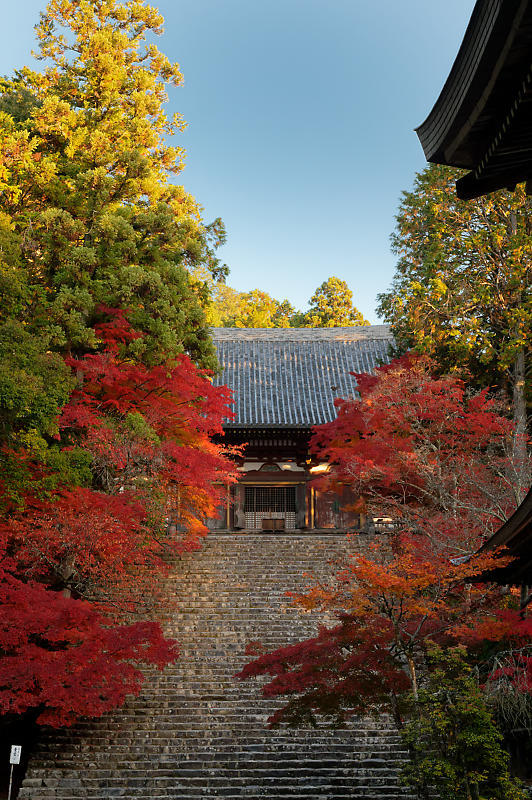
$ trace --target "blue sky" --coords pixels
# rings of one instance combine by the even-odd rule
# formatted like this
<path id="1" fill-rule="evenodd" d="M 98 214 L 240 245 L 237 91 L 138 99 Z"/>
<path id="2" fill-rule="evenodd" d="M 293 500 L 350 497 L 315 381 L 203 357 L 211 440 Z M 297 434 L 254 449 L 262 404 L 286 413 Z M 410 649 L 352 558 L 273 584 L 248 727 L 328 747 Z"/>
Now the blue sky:
<path id="1" fill-rule="evenodd" d="M 170 111 L 181 111 L 189 125 L 180 142 L 187 149 L 187 166 L 180 179 L 204 208 L 206 221 L 221 215 L 228 230 L 228 242 L 220 254 L 232 270 L 227 283 L 240 290 L 260 288 L 303 309 L 317 285 L 333 274 L 349 282 L 356 306 L 374 323 L 376 295 L 389 287 L 395 266 L 388 242 L 402 190 L 410 188 L 415 173 L 426 165 L 414 129 L 427 115 L 454 60 L 475 0 L 372 0 L 179 0 L 160 0 L 157 4 L 166 19 L 165 33 L 158 44 L 172 60 L 180 62 L 186 85 L 170 94 Z M 0 32 L 0 74 L 8 74 L 30 60 L 34 25 L 45 1 L 23 0 L 4 7 Z"/>

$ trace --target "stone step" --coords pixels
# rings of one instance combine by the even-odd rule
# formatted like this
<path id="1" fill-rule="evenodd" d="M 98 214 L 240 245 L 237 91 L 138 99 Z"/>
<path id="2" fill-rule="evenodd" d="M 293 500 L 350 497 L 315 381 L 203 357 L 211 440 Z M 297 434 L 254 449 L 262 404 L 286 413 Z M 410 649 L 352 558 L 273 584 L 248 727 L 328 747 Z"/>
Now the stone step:
<path id="1" fill-rule="evenodd" d="M 256 738 L 260 732 L 260 728 L 247 730 L 244 726 L 234 730 L 226 726 L 218 725 L 216 726 L 181 727 L 154 732 L 148 729 L 141 729 L 116 732 L 114 743 L 117 747 L 121 744 L 133 744 L 140 741 L 144 743 L 149 740 L 155 747 L 166 741 L 172 741 L 176 747 L 181 737 L 191 741 L 205 739 L 212 741 L 216 739 L 229 739 L 233 741 L 241 741 L 252 736 Z M 381 737 L 375 736 L 373 740 L 358 741 L 354 738 L 350 745 L 353 749 L 362 749 L 380 742 L 386 747 L 397 746 L 400 740 L 390 737 Z M 306 741 L 311 741 L 324 744 L 334 742 L 334 739 L 326 740 L 315 738 L 280 739 L 263 736 L 260 741 L 274 741 L 278 745 L 292 741 L 304 745 Z M 91 735 L 91 742 L 99 744 L 107 741 L 109 737 L 100 731 L 97 735 L 92 735 L 92 729 L 87 729 L 79 735 Z M 64 740 L 59 739 L 58 744 L 76 741 L 70 739 Z M 109 727 L 107 733 L 113 733 L 114 729 Z"/>
<path id="2" fill-rule="evenodd" d="M 314 769 L 291 769 L 272 763 L 270 769 L 255 770 L 251 764 L 247 769 L 242 768 L 232 770 L 225 767 L 218 770 L 210 770 L 207 783 L 211 786 L 229 783 L 233 786 L 244 785 L 251 780 L 258 779 L 266 786 L 281 782 L 287 777 L 293 782 L 307 777 L 317 783 L 339 784 L 353 786 L 357 786 L 363 783 L 377 786 L 395 783 L 396 773 L 395 769 L 380 769 L 359 767 L 356 775 L 350 774 L 351 769 L 338 767 L 324 770 L 320 764 L 316 764 Z M 180 783 L 188 786 L 203 785 L 205 781 L 205 770 L 202 768 L 197 770 L 186 770 L 176 769 L 167 774 L 162 770 L 148 770 L 141 773 L 127 770 L 127 776 L 116 770 L 110 775 L 103 773 L 75 779 L 67 778 L 58 779 L 57 787 L 70 787 L 77 785 L 90 787 L 98 784 L 103 776 L 109 789 L 114 785 L 141 786 L 147 783 L 160 785 Z M 35 775 L 31 780 L 34 787 L 40 786 L 42 781 Z M 26 785 L 30 785 L 29 778 Z"/>
<path id="3" fill-rule="evenodd" d="M 93 757 L 97 752 L 102 752 L 102 759 L 108 758 L 111 750 L 118 758 L 121 753 L 125 754 L 126 760 L 129 753 L 136 754 L 144 754 L 156 757 L 170 752 L 173 756 L 190 757 L 190 753 L 195 754 L 207 745 L 212 746 L 216 745 L 216 750 L 240 746 L 242 755 L 251 750 L 251 746 L 247 751 L 243 749 L 242 742 L 230 735 L 208 736 L 184 736 L 179 742 L 169 737 L 159 737 L 151 736 L 145 740 L 122 739 L 115 742 L 112 747 L 106 747 L 109 739 L 91 739 L 91 744 L 69 747 L 68 743 L 62 749 L 62 754 L 54 758 L 54 764 L 71 757 L 77 759 L 89 754 Z M 291 742 L 258 740 L 254 747 L 257 752 L 269 753 L 274 752 L 281 753 L 284 747 L 288 746 L 302 754 L 306 746 L 312 746 L 312 753 L 318 756 L 322 753 L 333 753 L 339 756 L 343 751 L 353 758 L 377 752 L 388 753 L 393 757 L 401 751 L 398 743 L 393 741 L 368 743 L 366 747 L 355 744 L 343 746 L 334 742 L 314 741 L 310 744 L 302 740 Z M 44 759 L 54 752 L 59 752 L 55 746 L 52 750 L 39 749 L 34 759 L 45 765 Z"/>
<path id="4" fill-rule="evenodd" d="M 218 772 L 224 774 L 248 772 L 262 775 L 266 773 L 274 775 L 281 769 L 286 772 L 295 772 L 308 771 L 314 774 L 324 774 L 330 772 L 352 772 L 356 766 L 357 775 L 396 776 L 396 767 L 407 759 L 407 752 L 394 752 L 393 757 L 385 752 L 379 754 L 361 753 L 339 753 L 329 750 L 321 754 L 316 752 L 312 758 L 287 758 L 281 754 L 273 752 L 267 757 L 258 758 L 258 753 L 251 754 L 246 760 L 241 752 L 226 752 L 222 749 L 216 754 L 216 758 L 209 758 L 198 749 L 194 754 L 195 760 L 184 758 L 182 753 L 174 753 L 172 758 L 164 758 L 165 753 L 155 752 L 149 760 L 146 753 L 138 754 L 142 757 L 135 761 L 135 753 L 124 753 L 122 758 L 113 752 L 112 769 L 109 768 L 109 752 L 106 759 L 99 758 L 94 754 L 79 754 L 79 758 L 65 759 L 54 759 L 53 769 L 48 762 L 35 759 L 33 766 L 32 777 L 38 779 L 55 778 L 68 776 L 73 768 L 77 765 L 89 770 L 92 778 L 109 778 L 119 770 L 127 771 L 128 775 L 164 774 L 169 775 L 204 772 L 208 764 L 210 773 L 215 765 Z"/>
<path id="5" fill-rule="evenodd" d="M 18 797 L 33 797 L 38 796 L 49 800 L 59 798 L 66 800 L 83 797 L 100 798 L 124 797 L 129 798 L 144 798 L 169 797 L 182 799 L 188 797 L 251 797 L 280 798 L 288 796 L 301 798 L 301 800 L 311 800 L 315 797 L 323 797 L 334 800 L 339 797 L 366 797 L 375 800 L 384 797 L 405 799 L 412 797 L 400 787 L 393 785 L 382 785 L 377 787 L 362 783 L 355 787 L 343 785 L 332 785 L 325 782 L 321 784 L 317 781 L 305 781 L 304 785 L 299 785 L 292 782 L 281 783 L 267 787 L 258 782 L 248 782 L 245 786 L 210 787 L 207 782 L 200 786 L 160 786 L 155 783 L 151 786 L 128 787 L 124 784 L 110 789 L 100 786 L 92 787 L 75 784 L 71 786 L 25 786 Z"/>
<path id="6" fill-rule="evenodd" d="M 180 642 L 181 658 L 162 673 L 147 667 L 143 693 L 100 720 L 83 720 L 72 729 L 46 733 L 38 744 L 19 795 L 21 800 L 73 800 L 79 798 L 140 800 L 210 798 L 255 798 L 302 800 L 352 798 L 363 800 L 404 800 L 410 796 L 400 784 L 399 771 L 408 756 L 389 717 L 352 718 L 342 729 L 268 729 L 265 722 L 281 702 L 261 695 L 264 679 L 239 683 L 233 676 L 249 660 L 244 651 L 249 641 L 260 641 L 268 650 L 315 635 L 319 624 L 335 622 L 331 615 L 303 614 L 293 607 L 285 591 L 305 588 L 312 572 L 324 579 L 335 569 L 328 562 L 356 546 L 362 551 L 368 546 L 369 536 L 348 538 L 344 535 L 210 534 L 201 552 L 184 555 L 164 584 L 173 611 L 165 620 L 166 633 Z"/>

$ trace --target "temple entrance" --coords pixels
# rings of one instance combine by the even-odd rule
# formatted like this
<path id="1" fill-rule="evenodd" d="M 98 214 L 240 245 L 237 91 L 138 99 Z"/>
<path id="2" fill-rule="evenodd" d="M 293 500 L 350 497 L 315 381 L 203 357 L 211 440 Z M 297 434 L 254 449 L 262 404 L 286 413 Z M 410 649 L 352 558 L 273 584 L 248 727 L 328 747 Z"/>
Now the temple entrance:
<path id="1" fill-rule="evenodd" d="M 296 486 L 246 486 L 244 502 L 245 526 L 247 530 L 262 530 L 267 531 L 294 530 L 296 526 Z"/>

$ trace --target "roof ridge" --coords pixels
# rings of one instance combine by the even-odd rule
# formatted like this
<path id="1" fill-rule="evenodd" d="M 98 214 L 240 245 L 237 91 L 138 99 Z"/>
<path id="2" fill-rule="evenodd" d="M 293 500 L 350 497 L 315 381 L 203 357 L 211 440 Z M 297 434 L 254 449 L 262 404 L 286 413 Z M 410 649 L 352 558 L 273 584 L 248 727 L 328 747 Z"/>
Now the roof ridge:
<path id="1" fill-rule="evenodd" d="M 262 340 L 267 341 L 291 341 L 295 342 L 308 341 L 354 341 L 382 339 L 392 339 L 393 335 L 389 325 L 381 324 L 379 325 L 339 327 L 331 328 L 224 328 L 211 328 L 212 335 L 215 341 L 225 340 L 240 341 Z"/>

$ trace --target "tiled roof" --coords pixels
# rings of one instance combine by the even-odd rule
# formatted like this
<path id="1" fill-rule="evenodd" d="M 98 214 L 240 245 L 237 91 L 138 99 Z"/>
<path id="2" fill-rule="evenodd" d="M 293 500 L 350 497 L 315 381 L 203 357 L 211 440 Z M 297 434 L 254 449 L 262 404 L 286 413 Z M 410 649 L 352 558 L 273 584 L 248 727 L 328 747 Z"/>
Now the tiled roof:
<path id="1" fill-rule="evenodd" d="M 236 418 L 230 423 L 232 427 L 255 426 L 309 426 L 330 421 L 335 417 L 334 398 L 351 396 L 356 390 L 356 382 L 349 372 L 369 372 L 380 363 L 389 361 L 389 345 L 393 341 L 388 325 L 343 328 L 251 329 L 219 328 L 213 329 L 213 337 L 223 372 L 216 379 L 216 384 L 226 384 L 234 392 Z"/>

